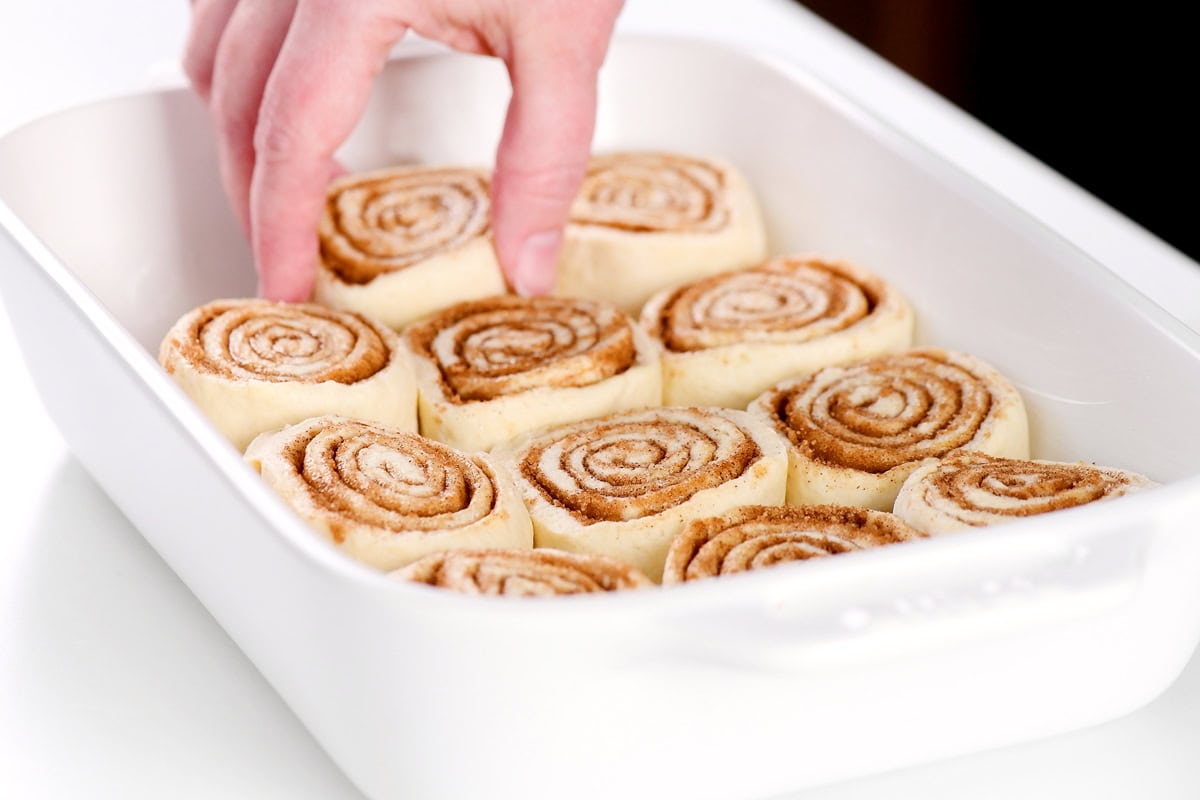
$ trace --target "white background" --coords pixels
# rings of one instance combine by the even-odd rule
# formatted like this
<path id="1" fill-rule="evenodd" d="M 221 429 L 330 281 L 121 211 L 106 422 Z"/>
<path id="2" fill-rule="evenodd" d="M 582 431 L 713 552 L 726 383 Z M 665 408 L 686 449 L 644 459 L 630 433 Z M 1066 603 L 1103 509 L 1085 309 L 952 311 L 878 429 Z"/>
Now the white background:
<path id="1" fill-rule="evenodd" d="M 0 465 L 0 498 L 7 513 L 0 525 L 0 798 L 360 798 L 228 638 L 72 459 L 34 394 L 0 309 L 0 405 L 7 423 Z M 1200 331 L 1200 268 L 959 114 L 826 26 L 787 3 L 768 0 L 630 0 L 621 27 L 702 35 L 794 57 L 1028 208 Z M 802 793 L 795 800 L 844 800 L 881 797 L 964 798 L 1152 798 L 1194 800 L 1200 792 L 1200 658 L 1196 658 L 1166 695 L 1130 717 L 1066 736 Z M 0 131 L 57 108 L 174 79 L 188 13 L 184 0 L 42 0 L 28 3 L 0 0 Z"/>

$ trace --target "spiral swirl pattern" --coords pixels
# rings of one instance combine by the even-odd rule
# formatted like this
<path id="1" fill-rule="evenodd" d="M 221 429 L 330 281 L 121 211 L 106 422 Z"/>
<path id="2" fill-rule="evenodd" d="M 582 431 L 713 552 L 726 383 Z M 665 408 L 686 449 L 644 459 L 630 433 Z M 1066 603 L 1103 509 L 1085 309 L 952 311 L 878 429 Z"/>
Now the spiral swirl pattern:
<path id="1" fill-rule="evenodd" d="M 495 475 L 483 460 L 470 457 L 422 437 L 359 421 L 327 417 L 294 427 L 281 449 L 282 457 L 293 466 L 293 482 L 329 522 L 334 541 L 342 541 L 345 527 L 366 526 L 398 532 L 434 530 L 465 527 L 486 517 L 496 506 Z"/>
<path id="2" fill-rule="evenodd" d="M 983 526 L 1113 498 L 1155 485 L 1145 477 L 1131 472 L 1087 464 L 999 458 L 967 450 L 952 453 L 940 461 L 914 473 L 902 488 L 895 509 L 913 526 L 932 533 L 973 526 Z"/>
<path id="3" fill-rule="evenodd" d="M 793 344 L 809 341 L 846 329 L 870 315 L 888 290 L 883 281 L 856 274 L 839 264 L 812 259 L 780 258 L 751 269 L 723 273 L 674 289 L 650 322 L 657 336 L 671 352 L 686 352 L 746 342 Z"/>
<path id="4" fill-rule="evenodd" d="M 575 554 L 551 549 L 521 550 L 454 550 L 428 556 L 395 573 L 395 577 L 468 594 L 539 597 L 615 591 L 652 585 L 650 579 L 632 567 L 614 559 L 596 555 Z"/>
<path id="5" fill-rule="evenodd" d="M 436 364 L 446 388 L 446 397 L 461 402 L 487 400 L 543 387 L 588 386 L 627 370 L 638 360 L 631 321 L 611 305 L 565 298 L 499 296 L 457 305 L 409 329 L 406 335 L 413 350 Z"/>
<path id="6" fill-rule="evenodd" d="M 388 365 L 391 356 L 384 332 L 358 315 L 309 304 L 287 304 L 252 299 L 219 301 L 202 306 L 183 318 L 165 342 L 163 364 L 170 373 L 177 369 L 176 356 L 196 369 L 222 378 L 276 382 L 334 382 L 350 384 L 370 378 Z"/>
<path id="7" fill-rule="evenodd" d="M 693 521 L 673 540 L 667 558 L 663 582 L 667 584 L 754 570 L 792 561 L 799 561 L 915 539 L 922 535 L 890 514 L 857 507 L 830 505 L 815 505 L 798 507 L 745 506 L 724 515 Z"/>
<path id="8" fill-rule="evenodd" d="M 466 169 L 405 167 L 344 177 L 333 182 L 328 191 L 326 210 L 320 226 L 320 244 L 323 263 L 346 283 L 366 284 L 382 273 L 394 272 L 456 248 L 490 231 L 489 181 L 483 172 Z"/>
<path id="9" fill-rule="evenodd" d="M 555 430 L 530 442 L 521 452 L 517 466 L 522 477 L 550 502 L 566 510 L 582 522 L 630 520 L 653 515 L 682 503 L 704 489 L 716 487 L 744 473 L 762 454 L 757 442 L 728 414 L 716 409 L 662 408 L 614 415 Z"/>
<path id="10" fill-rule="evenodd" d="M 996 384 L 965 358 L 934 348 L 874 358 L 844 367 L 828 368 L 769 392 L 765 400 L 778 430 L 787 436 L 794 446 L 814 461 L 875 473 L 932 456 L 941 456 L 970 442 L 979 432 L 994 407 Z"/>
<path id="11" fill-rule="evenodd" d="M 728 224 L 730 213 L 723 196 L 725 181 L 722 171 L 711 163 L 674 154 L 654 153 L 621 153 L 594 157 L 589 164 L 580 192 L 572 208 L 570 222 L 579 225 L 600 226 L 633 232 L 706 232 L 719 230 Z"/>

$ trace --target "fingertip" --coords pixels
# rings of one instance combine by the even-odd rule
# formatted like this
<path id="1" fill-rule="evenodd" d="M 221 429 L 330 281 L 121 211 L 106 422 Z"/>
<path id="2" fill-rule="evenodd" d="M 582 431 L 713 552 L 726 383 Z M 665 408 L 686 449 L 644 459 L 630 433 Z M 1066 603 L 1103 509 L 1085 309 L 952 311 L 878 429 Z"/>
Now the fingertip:
<path id="1" fill-rule="evenodd" d="M 269 214 L 256 219 L 253 229 L 251 242 L 259 278 L 259 294 L 271 300 L 293 302 L 306 302 L 311 297 L 319 255 L 319 248 L 316 219 L 320 210 L 305 208 L 307 204 L 298 202 L 294 208 L 282 208 L 279 203 L 269 203 L 270 207 L 280 209 L 279 213 Z"/>
<path id="2" fill-rule="evenodd" d="M 274 301 L 298 303 L 311 301 L 313 283 L 312 269 L 283 269 L 273 268 L 268 270 L 260 270 L 257 293 L 261 297 Z"/>
<path id="3" fill-rule="evenodd" d="M 590 149 L 591 122 L 588 116 L 587 98 L 583 99 L 582 123 L 548 133 L 541 123 L 547 118 L 542 107 L 553 95 L 548 93 L 532 99 L 526 94 L 514 99 L 498 153 L 492 188 L 492 216 L 495 245 L 502 269 L 515 290 L 524 295 L 545 294 L 553 289 L 564 228 L 585 172 Z"/>
<path id="4" fill-rule="evenodd" d="M 548 294 L 553 290 L 556 279 L 558 258 L 561 250 L 563 235 L 561 230 L 548 230 L 528 236 L 517 250 L 517 256 L 510 269 L 509 279 L 515 291 L 520 295 L 529 296 Z"/>

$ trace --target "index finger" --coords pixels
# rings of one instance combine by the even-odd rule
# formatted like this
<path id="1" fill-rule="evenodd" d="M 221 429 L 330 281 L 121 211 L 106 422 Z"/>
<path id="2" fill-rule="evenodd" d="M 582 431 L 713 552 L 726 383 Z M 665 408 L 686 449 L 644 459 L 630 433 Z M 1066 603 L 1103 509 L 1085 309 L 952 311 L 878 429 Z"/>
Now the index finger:
<path id="1" fill-rule="evenodd" d="M 404 34 L 405 25 L 380 10 L 381 3 L 363 1 L 348 4 L 334 0 L 301 0 L 264 92 L 255 133 L 255 163 L 250 192 L 251 241 L 260 277 L 260 293 L 272 299 L 295 301 L 307 300 L 312 289 L 317 256 L 316 229 L 324 207 L 326 186 L 334 169 L 333 154 L 350 133 L 365 109 L 372 80 L 387 58 L 391 45 Z"/>

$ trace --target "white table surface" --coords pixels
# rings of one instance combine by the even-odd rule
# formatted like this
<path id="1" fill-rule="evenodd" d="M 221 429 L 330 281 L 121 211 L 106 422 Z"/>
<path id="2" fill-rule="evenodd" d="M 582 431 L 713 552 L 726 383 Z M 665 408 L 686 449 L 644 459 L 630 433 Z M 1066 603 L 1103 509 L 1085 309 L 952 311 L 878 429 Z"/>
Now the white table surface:
<path id="1" fill-rule="evenodd" d="M 285 798 L 300 800 L 362 797 L 326 757 L 227 636 L 71 457 L 32 389 L 0 308 L 0 406 L 9 422 L 0 469 L 0 493 L 8 515 L 0 525 L 0 798 Z M 621 24 L 625 31 L 664 31 L 732 41 L 802 60 L 857 100 L 902 123 L 919 138 L 1033 212 L 1194 328 L 1200 331 L 1200 268 L 984 129 L 811 16 L 780 0 L 630 0 Z M 1131 716 L 1087 731 L 800 793 L 792 800 L 845 800 L 882 797 L 963 798 L 1143 798 L 1195 800 L 1200 787 L 1200 657 L 1195 657 L 1180 678 L 1161 698 Z M 43 0 L 0 4 L 0 131 L 56 108 L 174 78 L 188 10 L 183 0 Z"/>

